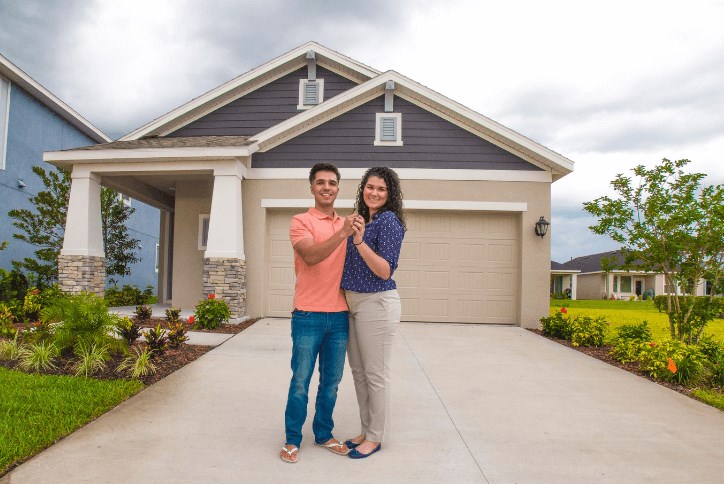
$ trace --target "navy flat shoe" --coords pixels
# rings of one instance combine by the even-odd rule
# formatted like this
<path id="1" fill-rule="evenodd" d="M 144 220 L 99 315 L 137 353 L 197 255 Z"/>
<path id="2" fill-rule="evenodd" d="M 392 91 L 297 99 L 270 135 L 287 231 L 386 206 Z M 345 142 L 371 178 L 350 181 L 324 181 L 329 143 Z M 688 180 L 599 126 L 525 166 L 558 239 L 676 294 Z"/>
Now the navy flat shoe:
<path id="1" fill-rule="evenodd" d="M 366 458 L 380 450 L 381 450 L 381 442 L 376 448 L 369 453 L 367 454 L 363 454 L 358 451 L 355 449 L 352 450 L 347 454 L 349 458 L 356 459 L 361 459 Z"/>
<path id="2" fill-rule="evenodd" d="M 362 443 L 354 443 L 351 439 L 344 441 L 344 445 L 349 449 L 354 449 L 360 445 Z"/>

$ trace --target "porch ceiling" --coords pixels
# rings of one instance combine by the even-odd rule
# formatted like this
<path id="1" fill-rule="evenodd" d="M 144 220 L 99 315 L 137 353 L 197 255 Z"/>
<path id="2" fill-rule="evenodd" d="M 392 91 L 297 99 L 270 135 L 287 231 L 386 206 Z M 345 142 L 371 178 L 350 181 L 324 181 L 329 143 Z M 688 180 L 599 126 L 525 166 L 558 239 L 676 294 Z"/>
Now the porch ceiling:
<path id="1" fill-rule="evenodd" d="M 136 173 L 134 174 L 102 174 L 101 179 L 101 184 L 156 208 L 168 211 L 174 211 L 175 205 L 175 193 L 177 183 L 181 181 L 187 182 L 206 183 L 213 179 L 212 173 L 176 173 L 150 174 Z"/>

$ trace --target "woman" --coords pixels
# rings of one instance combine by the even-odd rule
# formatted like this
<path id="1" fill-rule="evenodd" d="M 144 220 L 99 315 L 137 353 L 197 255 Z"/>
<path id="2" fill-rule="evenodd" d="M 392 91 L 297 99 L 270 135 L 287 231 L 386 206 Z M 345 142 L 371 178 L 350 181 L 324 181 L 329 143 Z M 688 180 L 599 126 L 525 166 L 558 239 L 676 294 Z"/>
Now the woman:
<path id="1" fill-rule="evenodd" d="M 353 450 L 347 455 L 352 458 L 365 458 L 380 450 L 386 428 L 389 424 L 390 356 L 393 336 L 396 332 L 401 312 L 400 301 L 392 275 L 397 267 L 405 229 L 399 178 L 393 170 L 385 167 L 373 167 L 366 172 L 358 188 L 356 207 L 359 217 L 353 225 L 355 233 L 348 240 L 346 257 L 341 286 L 344 290 L 349 308 L 348 360 L 352 371 L 360 411 L 361 433 L 344 444 Z"/>

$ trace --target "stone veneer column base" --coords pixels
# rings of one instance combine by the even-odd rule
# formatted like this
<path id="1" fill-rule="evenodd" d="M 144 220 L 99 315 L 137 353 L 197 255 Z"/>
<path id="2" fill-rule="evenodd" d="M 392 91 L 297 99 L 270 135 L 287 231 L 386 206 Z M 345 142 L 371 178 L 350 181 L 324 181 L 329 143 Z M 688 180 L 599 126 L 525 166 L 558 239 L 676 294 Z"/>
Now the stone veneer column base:
<path id="1" fill-rule="evenodd" d="M 77 294 L 81 292 L 87 292 L 94 293 L 102 297 L 104 296 L 106 279 L 105 258 L 96 256 L 60 255 L 58 261 L 58 271 L 59 285 L 62 291 L 73 294 Z"/>
<path id="2" fill-rule="evenodd" d="M 246 275 L 245 260 L 236 258 L 205 258 L 203 269 L 203 288 L 204 296 L 208 297 L 209 294 L 213 294 L 222 299 L 228 304 L 231 315 L 231 321 L 236 322 L 243 320 L 245 313 L 246 287 Z"/>

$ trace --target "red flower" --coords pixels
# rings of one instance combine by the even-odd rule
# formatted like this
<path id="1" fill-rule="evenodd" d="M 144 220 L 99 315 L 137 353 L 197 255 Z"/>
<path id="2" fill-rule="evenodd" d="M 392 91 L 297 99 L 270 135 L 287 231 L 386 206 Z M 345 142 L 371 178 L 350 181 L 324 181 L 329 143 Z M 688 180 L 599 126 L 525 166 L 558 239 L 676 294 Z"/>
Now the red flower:
<path id="1" fill-rule="evenodd" d="M 567 311 L 565 307 L 562 307 L 560 310 L 561 313 L 566 314 L 567 314 Z"/>
<path id="2" fill-rule="evenodd" d="M 192 314 L 190 317 L 189 315 L 188 322 L 189 324 L 193 324 L 195 322 L 195 318 Z"/>
<path id="3" fill-rule="evenodd" d="M 209 294 L 208 297 L 208 299 L 215 299 L 216 297 L 216 295 L 214 294 Z"/>
<path id="4" fill-rule="evenodd" d="M 667 369 L 673 374 L 675 374 L 677 371 L 677 367 L 675 363 L 672 358 L 668 358 L 668 364 Z"/>
<path id="5" fill-rule="evenodd" d="M 653 348 L 654 347 L 656 346 L 656 343 L 652 341 L 652 342 L 649 343 L 649 346 Z"/>

